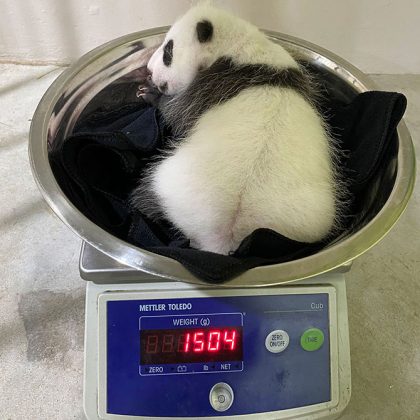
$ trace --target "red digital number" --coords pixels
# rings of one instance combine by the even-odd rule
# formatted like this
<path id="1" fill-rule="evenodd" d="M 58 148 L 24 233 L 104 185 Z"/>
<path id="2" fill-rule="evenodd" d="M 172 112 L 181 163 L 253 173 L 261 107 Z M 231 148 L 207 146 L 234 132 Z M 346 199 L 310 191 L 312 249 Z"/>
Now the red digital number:
<path id="1" fill-rule="evenodd" d="M 208 344 L 207 348 L 209 352 L 215 352 L 219 350 L 220 348 L 220 331 L 212 331 L 209 333 L 208 340 Z"/>
<path id="2" fill-rule="evenodd" d="M 163 337 L 162 352 L 165 353 L 169 353 L 174 351 L 174 335 L 172 334 L 170 335 L 164 335 Z"/>
<path id="3" fill-rule="evenodd" d="M 146 352 L 147 353 L 157 353 L 158 347 L 158 336 L 156 335 L 149 335 L 147 339 Z"/>
<path id="4" fill-rule="evenodd" d="M 190 333 L 186 333 L 188 334 L 181 334 L 179 337 L 177 347 L 177 351 L 180 352 L 188 352 L 190 348 Z"/>
<path id="5" fill-rule="evenodd" d="M 204 349 L 204 341 L 203 336 L 204 338 L 204 333 L 202 332 L 197 332 L 195 333 L 194 334 L 193 341 L 194 345 L 193 350 L 195 352 L 202 352 Z"/>
<path id="6" fill-rule="evenodd" d="M 223 341 L 224 339 L 224 349 L 233 350 L 235 349 L 236 345 L 236 331 L 234 330 L 230 331 L 225 331 Z"/>
<path id="7" fill-rule="evenodd" d="M 190 348 L 190 333 L 188 333 L 186 338 L 185 345 L 185 352 L 188 352 Z"/>

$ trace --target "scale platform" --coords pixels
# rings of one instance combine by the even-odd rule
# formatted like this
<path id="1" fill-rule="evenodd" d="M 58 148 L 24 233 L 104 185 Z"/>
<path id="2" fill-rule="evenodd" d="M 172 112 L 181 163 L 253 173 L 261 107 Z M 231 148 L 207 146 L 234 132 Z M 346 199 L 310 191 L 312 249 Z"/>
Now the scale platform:
<path id="1" fill-rule="evenodd" d="M 285 286 L 254 288 L 237 288 L 200 286 L 153 277 L 121 265 L 84 243 L 80 261 L 81 276 L 87 281 L 85 343 L 84 407 L 87 419 L 216 419 L 305 419 L 338 418 L 349 402 L 351 391 L 350 361 L 347 308 L 344 273 L 335 272 Z"/>

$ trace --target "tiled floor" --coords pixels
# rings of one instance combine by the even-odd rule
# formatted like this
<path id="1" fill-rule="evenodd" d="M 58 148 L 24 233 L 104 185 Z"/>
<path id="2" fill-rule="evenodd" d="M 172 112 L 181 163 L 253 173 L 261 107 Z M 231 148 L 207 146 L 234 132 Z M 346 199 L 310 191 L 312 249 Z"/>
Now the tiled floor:
<path id="1" fill-rule="evenodd" d="M 38 192 L 30 171 L 27 150 L 28 131 L 32 114 L 44 91 L 60 72 L 60 68 L 0 65 L 0 247 L 1 251 L 0 280 L 0 419 L 83 419 L 82 398 L 84 299 L 84 283 L 78 275 L 78 258 L 81 241 L 53 215 Z M 379 244 L 356 261 L 347 278 L 351 341 L 353 393 L 351 402 L 343 418 L 347 420 L 372 419 L 420 419 L 420 262 L 420 193 L 417 187 L 408 209 L 392 232 Z M 373 77 L 380 89 L 401 91 L 407 95 L 409 102 L 405 120 L 420 151 L 420 76 L 397 76 L 381 75 Z"/>

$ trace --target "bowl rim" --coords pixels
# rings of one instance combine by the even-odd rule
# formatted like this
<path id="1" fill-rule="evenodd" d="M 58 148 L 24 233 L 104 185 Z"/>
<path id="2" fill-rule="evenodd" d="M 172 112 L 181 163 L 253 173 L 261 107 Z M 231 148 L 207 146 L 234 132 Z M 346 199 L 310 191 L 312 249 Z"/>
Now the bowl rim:
<path id="1" fill-rule="evenodd" d="M 74 76 L 101 56 L 124 44 L 164 34 L 170 27 L 159 27 L 122 36 L 100 46 L 87 53 L 65 70 L 55 80 L 43 96 L 37 107 L 32 120 L 29 136 L 29 158 L 33 175 L 44 199 L 60 219 L 81 238 L 100 251 L 120 263 L 154 276 L 197 284 L 209 284 L 195 276 L 176 260 L 147 251 L 116 237 L 99 227 L 80 212 L 64 194 L 55 179 L 49 163 L 47 141 L 48 125 L 53 109 L 65 86 Z M 347 238 L 315 254 L 300 259 L 278 264 L 261 266 L 250 269 L 218 286 L 241 287 L 253 287 L 277 285 L 297 281 L 327 272 L 347 264 L 371 248 L 385 236 L 398 220 L 407 205 L 415 184 L 415 158 L 414 147 L 409 132 L 403 120 L 399 124 L 397 130 L 399 141 L 397 176 L 391 193 L 383 207 L 369 223 Z M 305 50 L 306 55 L 339 75 L 354 87 L 357 93 L 375 89 L 375 84 L 357 68 L 332 52 L 301 39 L 273 31 L 264 31 L 271 40 L 284 43 L 295 50 Z"/>

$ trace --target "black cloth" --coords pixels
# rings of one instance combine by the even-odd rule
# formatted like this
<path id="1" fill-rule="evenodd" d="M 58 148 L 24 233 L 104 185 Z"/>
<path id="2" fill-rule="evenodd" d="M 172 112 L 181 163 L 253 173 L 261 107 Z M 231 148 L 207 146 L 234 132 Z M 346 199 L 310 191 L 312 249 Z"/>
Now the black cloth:
<path id="1" fill-rule="evenodd" d="M 269 229 L 258 229 L 245 239 L 233 255 L 226 256 L 194 249 L 189 246 L 189 241 L 173 228 L 167 220 L 153 222 L 131 208 L 128 203 L 130 193 L 136 185 L 146 165 L 165 148 L 167 141 L 171 138 L 170 131 L 164 124 L 158 110 L 148 105 L 139 102 L 130 104 L 113 111 L 97 111 L 81 119 L 75 128 L 73 135 L 50 151 L 50 161 L 55 176 L 63 191 L 79 210 L 98 225 L 116 236 L 144 249 L 177 260 L 196 276 L 210 283 L 224 282 L 253 267 L 290 261 L 310 255 L 325 247 L 327 243 L 306 244 L 289 239 Z M 364 193 L 384 163 L 395 139 L 395 129 L 405 110 L 407 100 L 400 93 L 368 92 L 359 95 L 349 104 L 338 102 L 326 102 L 322 106 L 329 116 L 329 124 L 343 151 L 340 164 L 345 174 L 353 200 L 346 223 L 348 229 L 354 228 L 354 215 L 362 210 Z"/>

